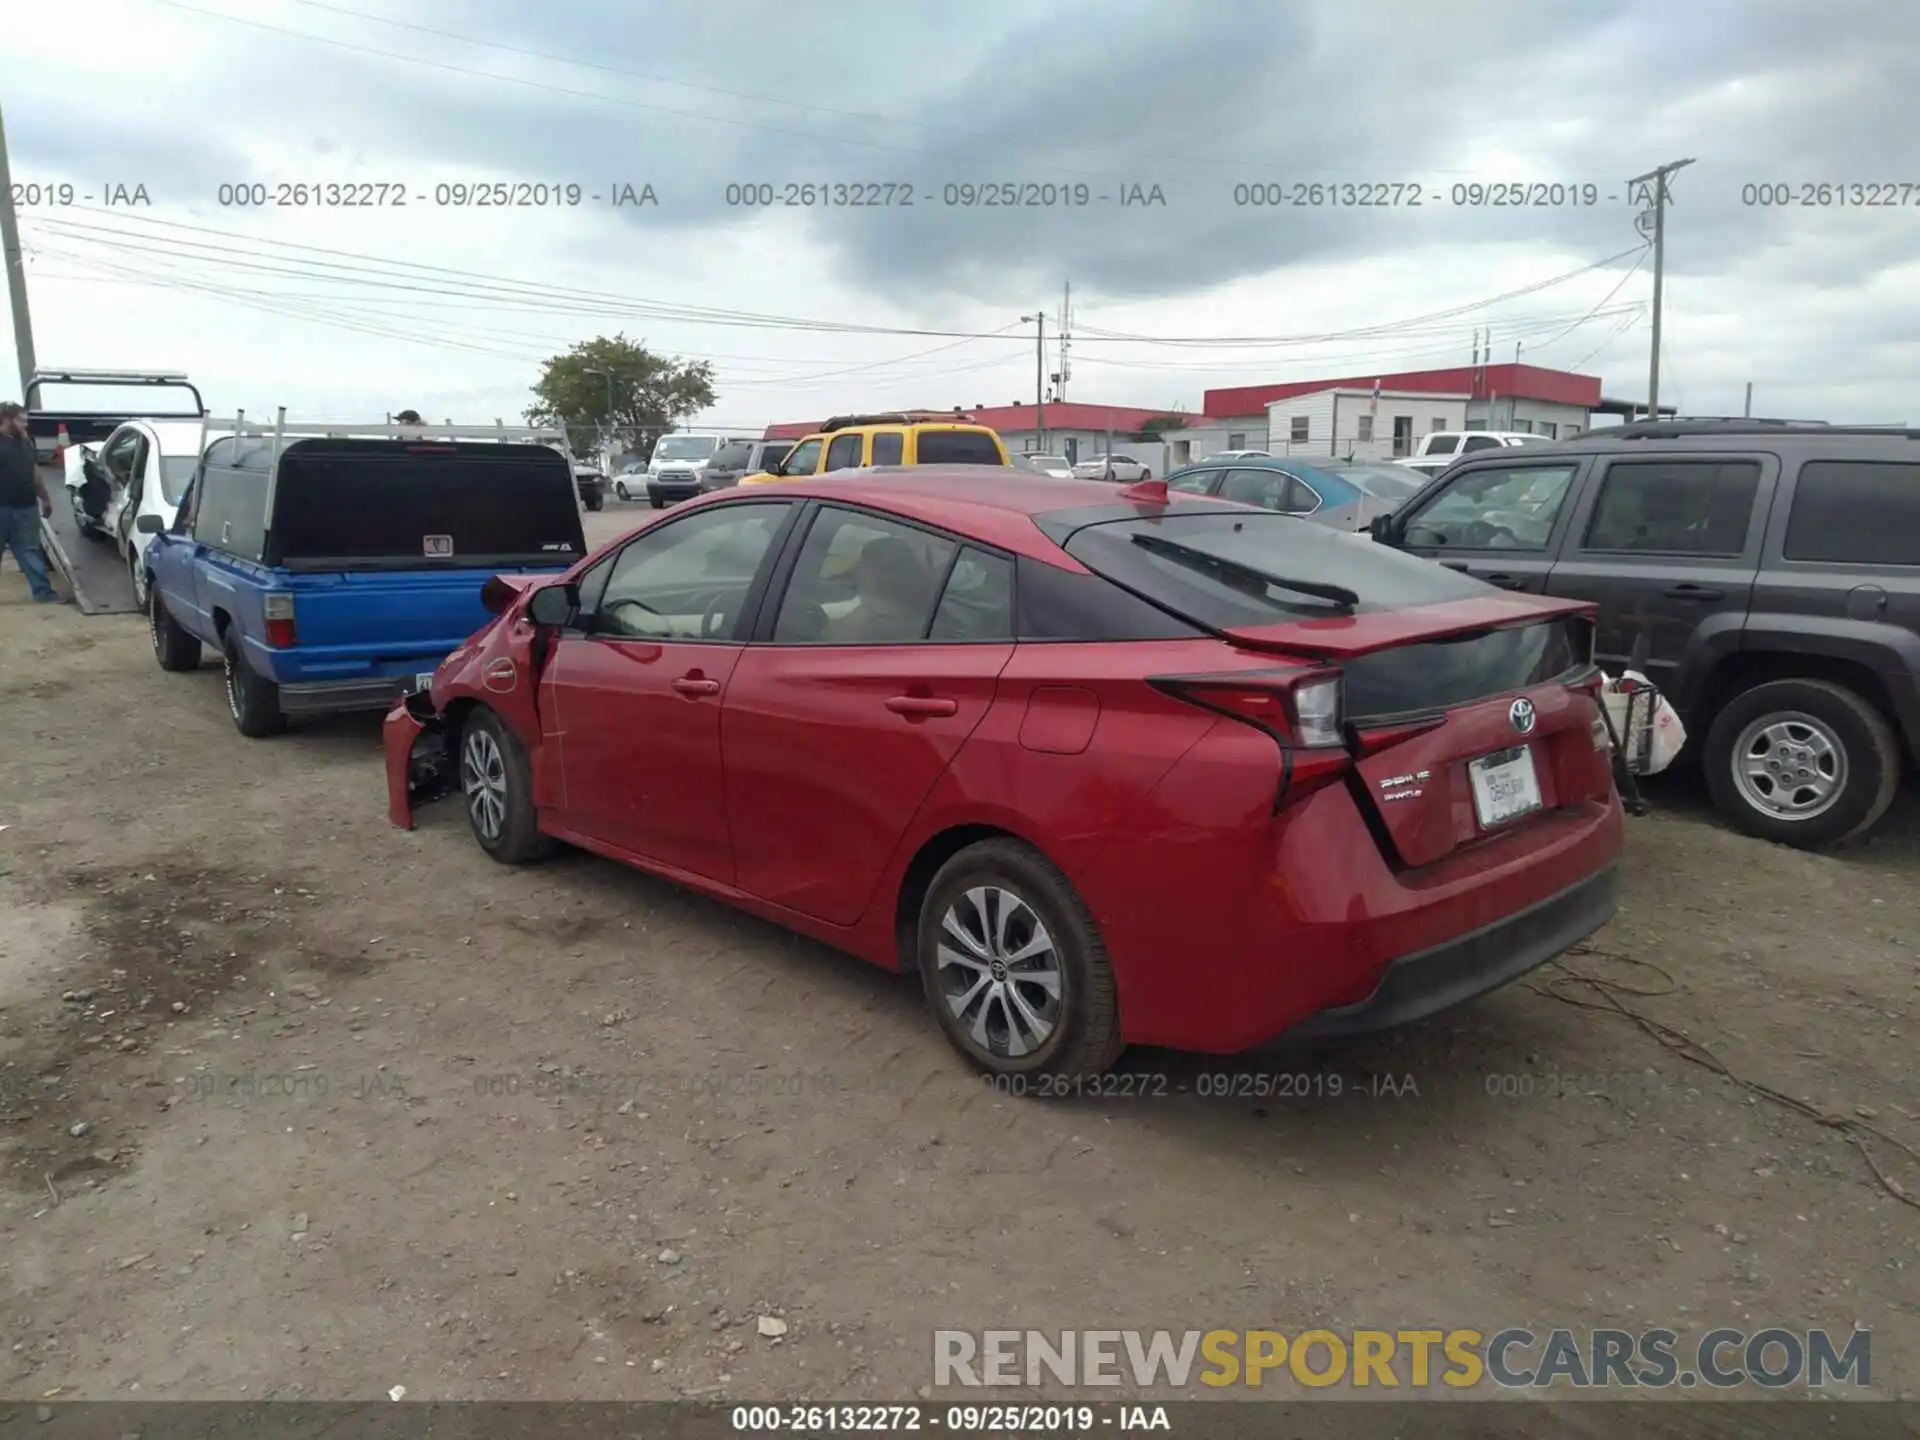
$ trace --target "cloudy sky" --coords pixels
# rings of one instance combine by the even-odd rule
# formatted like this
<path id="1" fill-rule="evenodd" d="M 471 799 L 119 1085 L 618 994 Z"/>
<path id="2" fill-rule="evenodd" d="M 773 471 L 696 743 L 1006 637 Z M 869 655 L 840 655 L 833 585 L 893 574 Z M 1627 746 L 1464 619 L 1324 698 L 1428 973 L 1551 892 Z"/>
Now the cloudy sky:
<path id="1" fill-rule="evenodd" d="M 408 406 L 463 421 L 517 416 L 542 358 L 603 332 L 716 365 L 719 399 L 705 423 L 743 428 L 880 405 L 1004 404 L 1034 395 L 1034 311 L 1047 311 L 1048 369 L 1064 283 L 1074 288 L 1071 400 L 1197 408 L 1206 388 L 1468 363 L 1476 327 L 1491 327 L 1493 355 L 1601 375 L 1608 395 L 1645 399 L 1652 282 L 1626 180 L 1683 157 L 1668 221 L 1662 400 L 1691 413 L 1739 413 L 1748 380 L 1760 414 L 1920 422 L 1912 381 L 1920 349 L 1920 5 L 1862 0 L 1445 0 L 971 0 L 970 5 L 749 0 L 22 0 L 7 17 L 0 86 L 41 364 L 189 370 L 215 409 L 358 418 Z M 1420 205 L 1262 205 L 1316 184 L 1419 195 Z M 1517 181 L 1595 202 L 1509 207 L 1454 203 Z M 358 184 L 367 208 L 272 203 L 299 185 Z M 469 202 L 512 186 L 507 209 Z M 985 206 L 1009 189 L 1037 205 Z M 1797 203 L 1822 183 L 1834 203 Z"/>

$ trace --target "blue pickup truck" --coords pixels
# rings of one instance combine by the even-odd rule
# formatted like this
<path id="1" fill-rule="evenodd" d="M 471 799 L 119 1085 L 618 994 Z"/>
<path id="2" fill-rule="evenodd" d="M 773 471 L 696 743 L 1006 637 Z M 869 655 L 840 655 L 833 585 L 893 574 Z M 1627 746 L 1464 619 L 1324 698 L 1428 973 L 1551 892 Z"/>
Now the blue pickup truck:
<path id="1" fill-rule="evenodd" d="M 291 714 L 388 709 L 399 696 L 423 685 L 445 657 L 492 618 L 480 600 L 484 583 L 499 572 L 562 572 L 586 552 L 571 461 L 557 449 L 538 443 L 318 437 L 298 439 L 243 433 L 210 444 L 169 529 L 144 516 L 139 528 L 155 537 L 147 552 L 150 633 L 157 661 L 169 672 L 196 669 L 205 646 L 223 657 L 230 710 L 239 732 L 254 738 L 280 732 Z"/>

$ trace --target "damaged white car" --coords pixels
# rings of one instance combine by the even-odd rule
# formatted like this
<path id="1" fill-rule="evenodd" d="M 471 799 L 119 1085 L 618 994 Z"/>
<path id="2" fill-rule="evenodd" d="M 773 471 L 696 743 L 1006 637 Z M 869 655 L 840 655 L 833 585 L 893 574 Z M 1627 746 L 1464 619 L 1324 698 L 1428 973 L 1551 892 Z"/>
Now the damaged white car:
<path id="1" fill-rule="evenodd" d="M 163 528 L 170 528 L 185 491 L 198 466 L 204 447 L 220 435 L 208 431 L 202 421 L 144 419 L 124 421 L 99 444 L 75 446 L 65 454 L 65 482 L 80 531 L 91 538 L 113 544 L 130 571 L 137 600 L 145 606 L 149 582 L 143 558 L 152 537 L 139 531 L 136 524 L 143 514 L 160 516 Z"/>

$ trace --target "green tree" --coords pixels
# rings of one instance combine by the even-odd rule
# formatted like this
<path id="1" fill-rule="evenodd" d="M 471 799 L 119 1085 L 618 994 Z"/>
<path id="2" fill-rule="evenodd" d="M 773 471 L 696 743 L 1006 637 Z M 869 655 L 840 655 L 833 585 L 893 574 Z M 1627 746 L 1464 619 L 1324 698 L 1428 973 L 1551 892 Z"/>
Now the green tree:
<path id="1" fill-rule="evenodd" d="M 688 362 L 659 355 L 622 335 L 593 338 L 543 362 L 540 378 L 532 387 L 536 402 L 524 412 L 530 424 L 564 425 L 576 454 L 590 452 L 608 433 L 626 447 L 649 457 L 656 440 L 686 418 L 714 405 L 713 369 L 709 362 Z"/>

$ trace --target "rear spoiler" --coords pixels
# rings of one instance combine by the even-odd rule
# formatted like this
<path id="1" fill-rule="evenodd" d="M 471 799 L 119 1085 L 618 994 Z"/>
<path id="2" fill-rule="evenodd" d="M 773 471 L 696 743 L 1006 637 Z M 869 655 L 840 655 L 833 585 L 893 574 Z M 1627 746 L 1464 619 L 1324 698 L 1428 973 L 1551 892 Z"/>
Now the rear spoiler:
<path id="1" fill-rule="evenodd" d="M 1220 637 L 1248 649 L 1307 656 L 1332 661 L 1351 659 L 1404 645 L 1425 643 L 1478 632 L 1517 627 L 1560 618 L 1597 616 L 1599 607 L 1594 602 L 1533 596 L 1501 595 L 1405 609 L 1295 621 L 1275 625 L 1221 630 Z"/>

